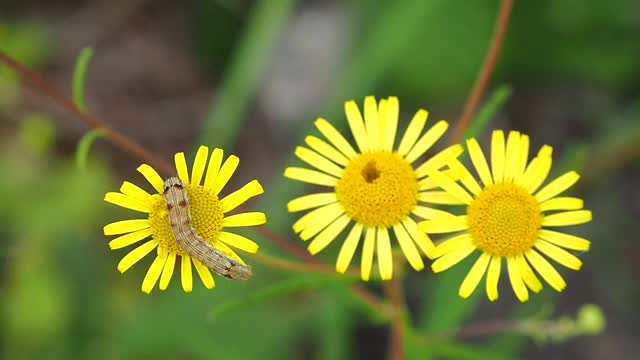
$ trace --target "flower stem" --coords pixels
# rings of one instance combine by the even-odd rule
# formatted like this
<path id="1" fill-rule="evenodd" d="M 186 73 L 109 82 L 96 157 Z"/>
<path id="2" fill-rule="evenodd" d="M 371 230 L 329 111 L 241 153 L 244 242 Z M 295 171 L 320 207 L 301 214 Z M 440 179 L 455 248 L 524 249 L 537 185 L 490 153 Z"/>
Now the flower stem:
<path id="1" fill-rule="evenodd" d="M 406 305 L 404 297 L 404 291 L 402 282 L 403 274 L 395 274 L 392 279 L 385 283 L 384 289 L 386 298 L 390 301 L 392 307 L 391 326 L 391 332 L 389 338 L 389 353 L 388 358 L 392 360 L 401 360 L 405 358 L 404 345 L 404 321 L 406 314 Z M 402 271 L 402 261 L 399 260 L 394 262 L 394 267 L 398 273 Z"/>
<path id="2" fill-rule="evenodd" d="M 513 4 L 513 0 L 502 0 L 496 21 L 493 36 L 482 67 L 475 82 L 471 92 L 465 104 L 461 115 L 454 130 L 453 134 L 450 138 L 449 145 L 459 143 L 482 98 L 492 74 L 494 68 L 505 36 Z"/>

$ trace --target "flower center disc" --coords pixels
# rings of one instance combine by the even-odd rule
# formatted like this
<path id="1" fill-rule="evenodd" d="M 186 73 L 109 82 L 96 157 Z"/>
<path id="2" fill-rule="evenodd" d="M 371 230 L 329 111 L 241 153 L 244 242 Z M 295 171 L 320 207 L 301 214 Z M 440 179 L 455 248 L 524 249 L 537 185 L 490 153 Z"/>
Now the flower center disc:
<path id="1" fill-rule="evenodd" d="M 217 235 L 222 228 L 222 222 L 224 217 L 218 197 L 202 187 L 204 186 L 188 184 L 186 187 L 189 197 L 190 212 L 192 217 L 192 225 L 200 237 L 206 240 L 213 245 Z M 169 222 L 169 218 L 164 199 L 161 195 L 155 194 L 152 199 L 152 208 L 149 214 L 149 219 L 154 239 L 158 240 L 160 249 L 175 253 L 180 256 L 187 255 L 174 238 Z"/>
<path id="2" fill-rule="evenodd" d="M 349 162 L 336 186 L 336 194 L 347 215 L 357 222 L 371 226 L 381 226 L 388 227 L 399 223 L 407 217 L 417 204 L 418 184 L 414 171 L 410 164 L 399 155 L 386 151 L 359 154 Z"/>
<path id="3" fill-rule="evenodd" d="M 487 187 L 477 196 L 469 206 L 467 219 L 470 232 L 477 247 L 484 251 L 497 256 L 510 256 L 522 253 L 532 247 L 536 239 L 538 230 L 541 226 L 541 217 L 537 202 L 534 197 L 523 188 L 513 184 L 495 184 Z"/>

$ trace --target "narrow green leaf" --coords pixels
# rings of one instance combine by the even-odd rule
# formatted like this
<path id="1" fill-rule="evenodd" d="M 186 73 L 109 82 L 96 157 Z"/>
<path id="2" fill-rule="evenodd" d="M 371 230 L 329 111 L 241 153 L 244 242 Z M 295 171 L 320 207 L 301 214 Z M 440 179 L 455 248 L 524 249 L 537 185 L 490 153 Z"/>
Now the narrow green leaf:
<path id="1" fill-rule="evenodd" d="M 86 167 L 87 159 L 92 145 L 94 141 L 105 136 L 103 129 L 92 129 L 83 135 L 83 136 L 79 141 L 77 146 L 75 156 L 77 168 L 84 170 Z"/>
<path id="2" fill-rule="evenodd" d="M 221 87 L 217 92 L 210 109 L 205 119 L 198 144 L 213 144 L 217 147 L 231 149 L 242 126 L 244 119 L 244 115 L 262 77 L 265 69 L 271 58 L 271 54 L 278 34 L 287 23 L 287 19 L 293 10 L 295 4 L 295 0 L 262 0 L 256 4 L 247 28 L 238 46 L 231 59 L 229 68 L 225 70 L 225 75 Z"/>
<path id="3" fill-rule="evenodd" d="M 94 54 L 93 48 L 89 47 L 83 48 L 78 57 L 75 66 L 73 74 L 72 91 L 72 95 L 74 103 L 82 110 L 86 110 L 84 91 L 85 80 L 88 66 L 89 63 Z"/>
<path id="4" fill-rule="evenodd" d="M 500 86 L 495 90 L 470 123 L 466 130 L 465 130 L 463 139 L 467 139 L 473 137 L 477 137 L 491 122 L 495 117 L 496 114 L 501 110 L 508 99 L 510 98 L 512 91 L 510 86 L 506 84 Z"/>

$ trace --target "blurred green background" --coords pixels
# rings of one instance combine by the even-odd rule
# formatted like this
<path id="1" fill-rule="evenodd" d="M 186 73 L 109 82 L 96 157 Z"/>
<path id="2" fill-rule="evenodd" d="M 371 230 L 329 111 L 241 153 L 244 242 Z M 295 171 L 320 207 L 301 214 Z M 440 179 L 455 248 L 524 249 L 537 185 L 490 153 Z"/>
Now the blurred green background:
<path id="1" fill-rule="evenodd" d="M 87 109 L 169 161 L 176 151 L 190 151 L 200 144 L 223 148 L 240 156 L 242 162 L 228 189 L 234 189 L 257 177 L 267 193 L 249 205 L 267 213 L 270 227 L 298 243 L 290 228 L 293 217 L 285 212 L 285 202 L 306 189 L 282 179 L 283 165 L 292 162 L 291 151 L 320 115 L 343 127 L 342 101 L 369 96 L 400 96 L 402 128 L 419 107 L 429 108 L 432 118 L 456 121 L 487 50 L 499 2 L 487 0 L 460 3 L 441 0 L 266 1 L 200 0 L 185 2 L 132 0 L 104 1 L 1 1 L 0 6 L 0 49 L 33 68 L 69 94 L 75 59 L 86 45 L 95 50 L 86 79 Z M 192 294 L 183 294 L 175 275 L 168 291 L 143 294 L 139 287 L 152 258 L 148 257 L 121 276 L 115 266 L 126 250 L 110 251 L 101 229 L 107 223 L 129 217 L 130 212 L 103 202 L 104 193 L 116 189 L 123 180 L 145 184 L 135 169 L 141 161 L 101 140 L 96 141 L 84 170 L 74 163 L 74 149 L 87 128 L 0 64 L 0 256 L 2 328 L 0 356 L 7 359 L 140 359 L 386 359 L 389 325 L 373 315 L 344 288 L 349 280 L 339 276 L 299 274 L 254 265 L 255 280 L 245 283 L 218 280 L 212 292 L 197 283 Z M 506 84 L 512 95 L 490 125 L 529 133 L 533 149 L 545 144 L 554 146 L 554 175 L 573 168 L 585 175 L 572 194 L 583 197 L 595 220 L 569 232 L 592 239 L 592 250 L 581 256 L 585 266 L 578 272 L 562 270 L 569 287 L 559 295 L 547 287 L 524 306 L 516 301 L 503 277 L 500 302 L 490 303 L 479 290 L 469 301 L 455 295 L 467 265 L 442 274 L 409 273 L 404 281 L 411 322 L 420 334 L 406 339 L 409 359 L 635 359 L 640 351 L 640 243 L 639 238 L 640 197 L 640 3 L 634 0 L 588 1 L 516 1 L 505 43 L 487 94 Z M 465 340 L 432 340 L 470 324 L 509 319 L 524 321 L 573 317 L 587 302 L 599 305 L 608 320 L 606 330 L 597 336 L 568 337 L 505 333 Z M 265 253 L 283 255 L 263 237 L 252 234 Z M 334 263 L 337 245 L 320 256 L 329 263 Z M 381 294 L 379 282 L 367 286 Z M 479 135 L 485 144 L 490 128 Z"/>

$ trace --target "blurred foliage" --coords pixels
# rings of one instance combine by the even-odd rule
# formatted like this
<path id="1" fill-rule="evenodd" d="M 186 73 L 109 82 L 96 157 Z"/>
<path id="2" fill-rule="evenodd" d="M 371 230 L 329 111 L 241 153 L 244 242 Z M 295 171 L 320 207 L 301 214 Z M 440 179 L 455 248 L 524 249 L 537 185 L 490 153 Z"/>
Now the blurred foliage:
<path id="1" fill-rule="evenodd" d="M 10 54 L 16 59 L 28 66 L 38 67 L 46 61 L 51 50 L 50 36 L 46 28 L 42 25 L 36 22 L 10 22 L 0 17 L 0 50 Z M 17 90 L 18 78 L 16 74 L 4 66 L 0 66 L 0 108 L 8 106 L 16 101 L 18 92 Z"/>
<path id="2" fill-rule="evenodd" d="M 177 276 L 167 291 L 143 295 L 138 288 L 151 259 L 146 259 L 122 276 L 115 267 L 125 250 L 110 251 L 100 229 L 111 221 L 122 219 L 124 210 L 103 203 L 103 195 L 118 184 L 100 156 L 89 151 L 98 132 L 88 132 L 78 144 L 77 155 L 83 171 L 55 147 L 58 137 L 52 117 L 39 113 L 20 114 L 16 136 L 2 136 L 0 159 L 0 225 L 3 286 L 2 299 L 3 359 L 131 358 L 260 359 L 304 358 L 335 359 L 383 357 L 386 350 L 387 324 L 345 289 L 355 279 L 329 275 L 291 274 L 255 264 L 255 279 L 247 283 L 217 281 L 214 292 L 197 286 L 188 296 L 179 289 Z M 593 239 L 593 250 L 585 256 L 585 267 L 594 273 L 595 285 L 568 280 L 569 287 L 562 295 L 546 289 L 526 304 L 514 305 L 506 290 L 499 303 L 488 304 L 480 290 L 466 301 L 457 296 L 458 287 L 470 264 L 462 264 L 442 274 L 408 274 L 404 280 L 412 312 L 405 325 L 406 349 L 412 359 L 518 359 L 534 338 L 541 343 L 564 343 L 580 335 L 596 335 L 605 330 L 604 310 L 591 304 L 580 307 L 576 317 L 550 317 L 558 298 L 581 295 L 570 304 L 574 310 L 599 287 L 606 288 L 611 306 L 636 322 L 639 293 L 634 283 L 638 268 L 621 255 L 639 250 L 633 240 L 636 213 L 619 208 L 628 199 L 629 181 L 621 179 L 620 170 L 638 172 L 638 145 L 640 141 L 638 84 L 640 49 L 637 5 L 633 0 L 517 2 L 494 82 L 511 84 L 493 89 L 465 135 L 483 137 L 512 92 L 517 94 L 522 84 L 568 81 L 595 86 L 623 99 L 623 104 L 596 104 L 590 117 L 578 120 L 588 135 L 568 139 L 554 155 L 554 174 L 575 168 L 585 172 L 584 199 L 599 220 L 573 233 Z M 489 0 L 459 4 L 442 0 L 422 1 L 355 0 L 339 4 L 349 16 L 348 41 L 343 68 L 320 109 L 310 109 L 291 146 L 308 133 L 315 116 L 324 116 L 345 129 L 342 101 L 367 95 L 400 95 L 403 111 L 430 104 L 460 104 L 472 86 L 488 45 L 499 1 Z M 219 87 L 201 133 L 203 143 L 234 148 L 278 36 L 300 4 L 289 0 L 272 3 L 198 0 L 190 16 L 194 51 Z M 0 19 L 0 49 L 33 68 L 48 63 L 53 47 L 51 30 L 38 22 L 14 22 Z M 281 177 L 277 166 L 259 208 L 268 214 L 270 227 L 288 236 L 292 218 L 283 205 L 304 188 Z M 464 328 L 466 322 L 504 316 L 519 325 L 514 331 L 494 335 L 482 342 L 463 342 L 442 336 Z M 0 116 L 19 101 L 16 75 L 0 65 Z M 83 78 L 90 55 L 83 56 L 74 81 L 74 99 L 82 99 Z M 268 241 L 252 233 L 265 253 L 279 253 Z M 336 249 L 328 249 L 320 257 L 330 263 L 334 262 Z M 374 281 L 366 285 L 378 294 L 382 286 Z"/>

